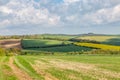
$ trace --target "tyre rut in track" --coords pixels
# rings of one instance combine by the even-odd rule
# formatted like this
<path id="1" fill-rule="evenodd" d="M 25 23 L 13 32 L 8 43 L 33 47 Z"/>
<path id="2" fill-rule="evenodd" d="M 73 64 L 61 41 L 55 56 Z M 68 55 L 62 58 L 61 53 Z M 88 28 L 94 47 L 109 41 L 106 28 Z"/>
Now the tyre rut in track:
<path id="1" fill-rule="evenodd" d="M 10 56 L 9 65 L 13 71 L 13 72 L 19 80 L 33 80 L 28 74 L 16 66 L 14 64 L 14 59 L 15 58 L 11 57 Z"/>

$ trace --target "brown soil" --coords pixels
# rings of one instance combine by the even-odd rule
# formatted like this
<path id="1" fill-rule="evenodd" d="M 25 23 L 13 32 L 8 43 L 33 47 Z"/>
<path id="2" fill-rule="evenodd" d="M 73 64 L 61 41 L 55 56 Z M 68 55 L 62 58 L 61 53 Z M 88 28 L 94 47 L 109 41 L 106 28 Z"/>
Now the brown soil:
<path id="1" fill-rule="evenodd" d="M 22 49 L 21 46 L 21 39 L 7 39 L 5 40 L 0 40 L 0 47 L 8 49 L 11 48 L 15 48 Z"/>
<path id="2" fill-rule="evenodd" d="M 19 80 L 33 80 L 27 73 L 20 69 L 16 66 L 14 64 L 14 60 L 12 56 L 9 61 L 9 65 L 13 71 L 13 72 Z"/>

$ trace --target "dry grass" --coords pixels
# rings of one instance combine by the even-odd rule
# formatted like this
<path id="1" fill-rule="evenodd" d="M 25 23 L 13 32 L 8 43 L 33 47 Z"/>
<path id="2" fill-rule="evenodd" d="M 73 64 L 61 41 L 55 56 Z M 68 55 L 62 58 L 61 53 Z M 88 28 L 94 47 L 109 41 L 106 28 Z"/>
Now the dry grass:
<path id="1" fill-rule="evenodd" d="M 92 64 L 88 64 L 76 62 L 73 62 L 61 60 L 51 59 L 53 60 L 46 60 L 50 62 L 48 63 L 46 63 L 39 60 L 35 61 L 37 63 L 34 65 L 37 65 L 38 69 L 42 67 L 41 65 L 45 66 L 46 67 L 42 68 L 43 70 L 50 69 L 51 66 L 51 68 L 54 67 L 58 69 L 61 70 L 63 69 L 64 70 L 71 70 L 79 72 L 82 74 L 84 74 L 98 80 L 110 80 L 114 78 L 116 78 L 120 79 L 120 73 L 115 72 L 104 69 L 102 69 L 98 67 L 97 66 L 97 65 Z M 75 76 L 68 76 L 71 78 L 75 78 Z"/>

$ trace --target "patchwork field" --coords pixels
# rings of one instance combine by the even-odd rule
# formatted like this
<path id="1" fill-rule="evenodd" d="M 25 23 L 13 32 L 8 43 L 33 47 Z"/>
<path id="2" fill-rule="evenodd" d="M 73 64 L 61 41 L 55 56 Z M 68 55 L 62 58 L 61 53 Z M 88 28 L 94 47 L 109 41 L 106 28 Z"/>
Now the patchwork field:
<path id="1" fill-rule="evenodd" d="M 23 56 L 5 57 L 0 57 L 0 80 L 120 80 L 120 62 L 120 57 L 118 56 L 91 56 L 87 55 L 75 56 L 68 56 L 62 55 L 64 56 Z"/>
<path id="2" fill-rule="evenodd" d="M 46 36 L 45 34 L 44 38 L 38 39 L 21 39 L 23 40 L 17 39 L 13 39 L 1 40 L 0 43 L 0 53 L 4 53 L 6 55 L 1 55 L 0 58 L 0 80 L 120 80 L 120 57 L 119 53 L 120 47 L 120 42 L 119 37 L 111 36 L 108 37 L 104 36 L 95 36 L 91 37 L 85 36 L 88 37 L 83 39 L 95 40 L 100 42 L 100 44 L 89 42 L 88 43 L 82 42 L 83 43 L 69 41 L 70 38 L 76 38 L 79 36 L 60 36 L 56 37 L 57 35 Z M 18 48 L 22 50 L 23 51 L 18 50 L 18 52 L 7 48 Z M 6 48 L 4 49 L 1 48 Z"/>
<path id="3" fill-rule="evenodd" d="M 57 52 L 68 52 L 79 51 L 83 51 L 81 50 L 87 51 L 92 50 L 92 48 L 82 47 L 83 46 L 79 47 L 81 46 L 76 46 L 70 43 L 73 43 L 69 41 L 65 41 L 51 40 L 47 40 L 35 39 L 31 40 L 33 39 L 27 39 L 29 40 L 24 40 L 22 41 L 22 45 L 25 49 L 23 50 L 28 50 L 30 53 L 31 50 L 36 52 L 37 51 L 42 51 Z"/>

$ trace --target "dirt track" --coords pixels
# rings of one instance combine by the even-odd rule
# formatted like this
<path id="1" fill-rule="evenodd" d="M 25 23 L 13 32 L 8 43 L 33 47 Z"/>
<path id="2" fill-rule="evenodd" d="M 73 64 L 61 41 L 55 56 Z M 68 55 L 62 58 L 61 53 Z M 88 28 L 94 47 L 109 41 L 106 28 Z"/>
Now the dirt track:
<path id="1" fill-rule="evenodd" d="M 17 48 L 22 49 L 21 46 L 21 39 L 7 39 L 5 40 L 0 40 L 0 47 L 8 49 L 9 48 Z"/>
<path id="2" fill-rule="evenodd" d="M 20 69 L 16 66 L 14 65 L 14 61 L 13 57 L 11 57 L 9 63 L 9 65 L 13 71 L 13 72 L 17 77 L 19 80 L 32 80 L 32 79 L 27 73 Z"/>

